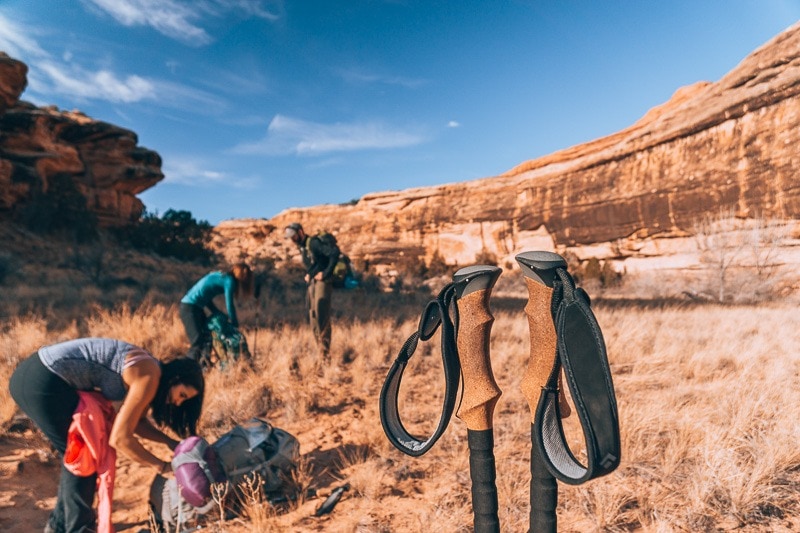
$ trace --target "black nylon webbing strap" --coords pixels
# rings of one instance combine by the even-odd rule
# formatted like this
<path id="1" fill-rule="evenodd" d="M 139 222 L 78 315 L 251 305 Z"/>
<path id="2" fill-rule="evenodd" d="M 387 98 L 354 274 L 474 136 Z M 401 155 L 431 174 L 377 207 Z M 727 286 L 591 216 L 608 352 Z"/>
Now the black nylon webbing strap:
<path id="1" fill-rule="evenodd" d="M 457 307 L 453 304 L 456 297 L 455 283 L 450 283 L 442 289 L 436 299 L 428 303 L 421 317 L 418 330 L 407 339 L 390 369 L 380 395 L 380 408 L 381 422 L 385 433 L 390 442 L 401 451 L 412 456 L 419 456 L 428 451 L 444 432 L 455 409 L 460 378 L 460 366 L 455 339 L 457 323 Z M 400 419 L 398 404 L 398 395 L 403 373 L 420 340 L 426 341 L 434 335 L 441 324 L 442 329 L 441 338 L 441 348 L 446 384 L 442 411 L 438 425 L 433 434 L 425 440 L 421 440 L 411 435 L 405 428 Z M 450 315 L 451 308 L 455 318 L 455 324 Z"/>
<path id="2" fill-rule="evenodd" d="M 583 289 L 577 288 L 572 278 L 564 268 L 557 268 L 552 307 L 557 337 L 557 359 L 546 386 L 542 391 L 538 404 L 533 431 L 547 468 L 559 480 L 576 485 L 612 472 L 620 463 L 620 443 L 617 406 L 603 337 L 590 306 L 590 299 Z M 562 367 L 583 430 L 588 463 L 584 466 L 577 460 L 566 441 L 559 412 L 558 391 L 558 374 Z"/>

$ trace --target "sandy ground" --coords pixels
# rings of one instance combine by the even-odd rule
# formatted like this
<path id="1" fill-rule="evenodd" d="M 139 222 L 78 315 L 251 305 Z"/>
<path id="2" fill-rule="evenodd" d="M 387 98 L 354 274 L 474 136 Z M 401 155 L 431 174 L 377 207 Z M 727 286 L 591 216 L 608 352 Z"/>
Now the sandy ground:
<path id="1" fill-rule="evenodd" d="M 29 423 L 19 424 L 0 439 L 0 532 L 30 532 L 42 530 L 55 503 L 60 467 L 60 463 L 41 434 L 29 428 Z M 347 492 L 332 513 L 322 517 L 313 517 L 315 510 L 334 488 L 342 483 L 336 477 L 336 462 L 342 452 L 347 450 L 346 435 L 336 428 L 336 422 L 332 425 L 323 426 L 310 421 L 292 428 L 285 428 L 296 436 L 301 444 L 301 455 L 311 466 L 318 492 L 293 511 L 282 514 L 273 524 L 285 531 L 327 531 L 336 520 L 336 515 L 347 511 Z M 117 461 L 113 516 L 113 522 L 117 531 L 142 532 L 149 531 L 148 512 L 148 492 L 155 475 L 152 470 L 131 462 L 120 456 Z M 207 531 L 246 532 L 253 531 L 253 526 L 240 519 L 226 522 L 222 529 L 215 524 L 203 529 Z M 333 414 L 333 418 L 359 416 L 359 405 L 351 405 L 349 409 Z M 164 447 L 158 454 L 168 458 L 169 451 Z"/>

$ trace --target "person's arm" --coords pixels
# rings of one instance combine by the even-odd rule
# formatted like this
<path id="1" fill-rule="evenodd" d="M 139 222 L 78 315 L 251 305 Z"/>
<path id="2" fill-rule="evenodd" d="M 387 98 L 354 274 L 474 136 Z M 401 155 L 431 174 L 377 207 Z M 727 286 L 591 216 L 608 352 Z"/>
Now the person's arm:
<path id="1" fill-rule="evenodd" d="M 232 274 L 225 275 L 224 288 L 226 307 L 230 321 L 233 326 L 238 328 L 238 321 L 234 301 L 235 288 L 237 283 Z"/>
<path id="2" fill-rule="evenodd" d="M 180 441 L 173 439 L 154 426 L 147 417 L 143 417 L 137 426 L 135 433 L 138 436 L 151 441 L 161 443 L 167 446 L 173 451 Z"/>
<path id="3" fill-rule="evenodd" d="M 309 240 L 307 245 L 308 247 L 306 255 L 309 257 L 309 262 L 307 266 L 307 281 L 314 278 L 318 279 L 317 274 L 321 272 L 319 256 L 323 255 L 320 249 L 321 241 L 316 237 L 308 237 Z"/>
<path id="4" fill-rule="evenodd" d="M 143 465 L 153 467 L 158 473 L 164 473 L 169 470 L 169 463 L 160 459 L 145 448 L 135 435 L 141 421 L 144 417 L 156 393 L 158 387 L 161 371 L 157 360 L 139 362 L 124 370 L 122 375 L 123 379 L 128 386 L 128 392 L 118 412 L 111 430 L 109 441 L 111 446 L 131 459 Z"/>

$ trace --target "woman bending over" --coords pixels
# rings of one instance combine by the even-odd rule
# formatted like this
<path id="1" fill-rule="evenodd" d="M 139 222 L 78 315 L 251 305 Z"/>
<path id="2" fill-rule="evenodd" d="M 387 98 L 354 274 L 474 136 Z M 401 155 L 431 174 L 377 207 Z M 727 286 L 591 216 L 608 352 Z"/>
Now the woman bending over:
<path id="1" fill-rule="evenodd" d="M 204 381 L 202 370 L 196 361 L 184 358 L 162 363 L 144 349 L 120 340 L 104 338 L 83 338 L 43 347 L 20 363 L 10 378 L 9 386 L 12 397 L 19 406 L 42 431 L 61 455 L 66 452 L 68 431 L 80 399 L 79 391 L 98 391 L 107 402 L 121 402 L 108 435 L 108 445 L 135 461 L 160 473 L 168 473 L 171 463 L 156 456 L 143 446 L 138 437 L 161 443 L 172 449 L 179 443 L 149 422 L 148 411 L 158 427 L 168 427 L 180 438 L 195 435 L 203 401 Z M 62 532 L 95 531 L 95 516 L 92 508 L 98 475 L 79 476 L 62 466 L 56 503 L 45 531 Z"/>

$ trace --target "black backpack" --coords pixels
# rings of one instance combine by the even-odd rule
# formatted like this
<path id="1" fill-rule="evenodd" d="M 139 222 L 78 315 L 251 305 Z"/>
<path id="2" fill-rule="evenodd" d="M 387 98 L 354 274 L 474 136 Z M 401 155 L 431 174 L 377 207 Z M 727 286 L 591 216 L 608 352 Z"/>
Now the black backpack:
<path id="1" fill-rule="evenodd" d="M 339 251 L 339 257 L 331 275 L 332 284 L 334 288 L 343 288 L 350 289 L 358 286 L 358 281 L 354 271 L 349 257 L 341 251 L 335 236 L 325 231 L 321 231 L 314 236 L 317 237 L 329 253 L 335 249 Z M 306 243 L 308 253 L 311 254 L 310 247 L 311 238 Z"/>

